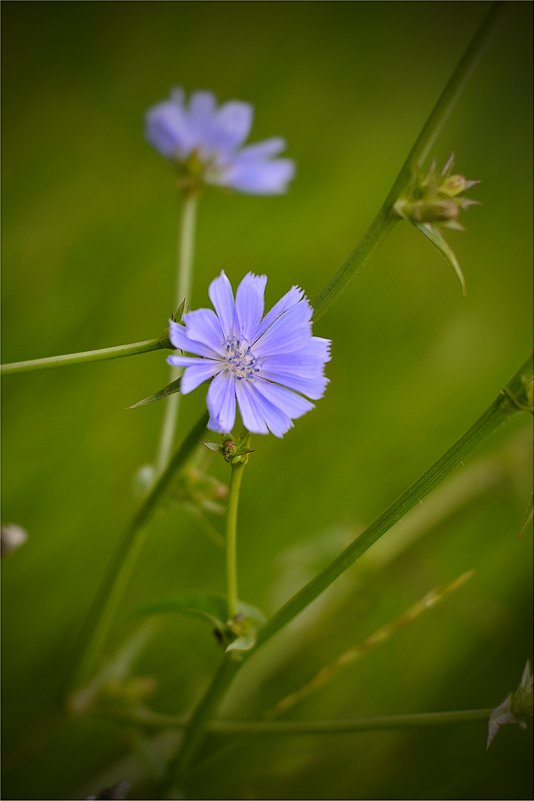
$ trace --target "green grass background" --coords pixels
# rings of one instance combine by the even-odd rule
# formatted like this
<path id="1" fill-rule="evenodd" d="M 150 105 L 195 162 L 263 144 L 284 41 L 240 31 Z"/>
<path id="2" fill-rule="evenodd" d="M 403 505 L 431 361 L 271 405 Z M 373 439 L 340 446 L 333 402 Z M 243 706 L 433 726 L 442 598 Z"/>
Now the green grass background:
<path id="1" fill-rule="evenodd" d="M 33 3 L 3 2 L 3 362 L 124 343 L 160 335 L 173 302 L 173 277 L 179 202 L 170 166 L 143 141 L 143 114 L 175 85 L 212 90 L 220 100 L 244 99 L 256 106 L 252 140 L 282 134 L 298 174 L 287 195 L 268 199 L 209 192 L 201 202 L 192 307 L 207 304 L 207 284 L 223 267 L 235 283 L 249 270 L 269 275 L 268 303 L 298 282 L 312 298 L 328 281 L 370 222 L 433 104 L 488 7 L 487 3 Z M 427 241 L 407 225 L 399 225 L 315 331 L 334 340 L 328 393 L 285 439 L 259 438 L 243 484 L 239 539 L 240 596 L 270 613 L 445 450 L 487 405 L 528 354 L 531 337 L 531 4 L 511 2 L 495 39 L 436 144 L 434 155 L 442 163 L 454 149 L 459 171 L 482 182 L 470 194 L 484 203 L 464 215 L 468 233 L 448 235 L 465 270 L 469 293 L 463 300 L 456 278 Z M 127 412 L 126 406 L 166 384 L 164 354 L 154 353 L 118 361 L 10 377 L 3 381 L 3 519 L 26 527 L 30 541 L 5 562 L 3 573 L 4 798 L 75 798 L 133 773 L 119 761 L 129 753 L 144 776 L 129 797 L 154 797 L 149 761 L 131 731 L 98 720 L 62 720 L 55 707 L 69 648 L 134 504 L 131 481 L 138 467 L 153 457 L 161 420 L 161 406 Z M 532 536 L 517 537 L 528 503 L 530 479 L 529 422 L 522 416 L 490 438 L 448 488 L 445 509 L 432 525 L 422 523 L 416 540 L 393 557 L 394 529 L 383 540 L 384 565 L 363 560 L 299 621 L 246 666 L 223 709 L 227 716 L 253 718 L 340 653 L 392 619 L 432 588 L 474 568 L 471 583 L 343 672 L 331 685 L 290 713 L 296 720 L 496 706 L 516 684 L 531 650 Z M 486 754 L 484 726 L 314 737 L 245 739 L 189 776 L 188 798 L 531 798 L 531 735 L 509 727 Z M 177 509 L 156 515 L 112 633 L 115 645 L 133 626 L 129 614 L 137 605 L 184 591 L 223 591 L 222 556 L 184 512 Z M 139 671 L 157 677 L 153 708 L 185 715 L 203 690 L 220 658 L 214 641 L 203 624 L 169 615 L 140 660 Z M 183 400 L 184 431 L 204 404 L 202 388 Z M 225 466 L 209 456 L 209 468 L 226 481 Z M 419 514 L 432 516 L 438 500 L 430 496 Z M 488 472 L 487 485 L 472 477 L 469 467 Z"/>

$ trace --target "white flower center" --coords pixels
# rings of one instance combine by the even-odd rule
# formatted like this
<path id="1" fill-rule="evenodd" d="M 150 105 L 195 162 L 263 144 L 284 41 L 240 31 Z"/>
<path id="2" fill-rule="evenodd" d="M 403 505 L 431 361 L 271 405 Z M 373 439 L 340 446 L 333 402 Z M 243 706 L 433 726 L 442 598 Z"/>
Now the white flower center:
<path id="1" fill-rule="evenodd" d="M 233 374 L 237 380 L 247 379 L 251 380 L 260 369 L 256 365 L 256 359 L 252 352 L 248 343 L 245 339 L 237 337 L 228 337 L 226 340 L 224 361 L 229 372 Z"/>

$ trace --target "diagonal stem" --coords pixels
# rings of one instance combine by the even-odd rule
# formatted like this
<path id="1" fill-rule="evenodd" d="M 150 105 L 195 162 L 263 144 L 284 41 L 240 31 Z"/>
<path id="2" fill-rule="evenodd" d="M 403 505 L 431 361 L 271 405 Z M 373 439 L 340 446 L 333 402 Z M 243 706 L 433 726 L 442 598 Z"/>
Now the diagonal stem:
<path id="1" fill-rule="evenodd" d="M 451 76 L 419 134 L 382 206 L 364 236 L 349 255 L 337 273 L 319 293 L 313 301 L 315 323 L 325 314 L 358 273 L 371 254 L 391 230 L 399 219 L 394 210 L 394 204 L 407 188 L 411 180 L 414 168 L 426 159 L 439 134 L 477 65 L 497 26 L 506 4 L 502 1 L 493 4 Z"/>
<path id="2" fill-rule="evenodd" d="M 284 604 L 259 632 L 258 641 L 254 652 L 271 638 L 294 618 L 348 569 L 397 522 L 418 503 L 454 469 L 470 453 L 493 431 L 502 423 L 521 409 L 511 396 L 509 388 L 517 386 L 522 377 L 532 372 L 530 359 L 516 374 L 504 390 L 500 392 L 496 399 L 469 429 L 416 481 L 393 503 L 353 542 L 334 560 L 311 581 Z"/>

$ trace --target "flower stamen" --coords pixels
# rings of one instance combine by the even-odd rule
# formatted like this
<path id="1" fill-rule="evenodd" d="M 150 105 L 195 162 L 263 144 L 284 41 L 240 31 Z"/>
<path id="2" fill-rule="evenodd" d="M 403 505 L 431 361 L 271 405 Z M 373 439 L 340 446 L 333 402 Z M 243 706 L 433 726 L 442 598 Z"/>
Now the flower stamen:
<path id="1" fill-rule="evenodd" d="M 236 337 L 227 337 L 225 347 L 226 355 L 224 359 L 227 371 L 234 375 L 237 380 L 252 380 L 259 369 L 256 365 L 256 359 L 252 352 L 251 348 L 246 340 Z"/>

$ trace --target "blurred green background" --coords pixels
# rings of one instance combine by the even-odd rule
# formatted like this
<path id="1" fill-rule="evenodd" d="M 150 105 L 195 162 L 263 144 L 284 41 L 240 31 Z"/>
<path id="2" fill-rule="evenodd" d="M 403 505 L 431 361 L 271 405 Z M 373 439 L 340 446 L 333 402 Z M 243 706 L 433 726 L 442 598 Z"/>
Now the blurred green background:
<path id="1" fill-rule="evenodd" d="M 297 282 L 313 297 L 332 276 L 371 220 L 451 71 L 489 7 L 487 3 L 3 3 L 3 362 L 130 342 L 160 335 L 172 304 L 179 201 L 171 168 L 143 139 L 143 114 L 174 86 L 211 89 L 220 100 L 244 99 L 256 106 L 252 140 L 282 134 L 298 173 L 285 197 L 259 198 L 209 192 L 201 202 L 192 307 L 207 304 L 207 284 L 223 267 L 235 283 L 249 270 L 269 275 L 268 304 Z M 465 213 L 466 233 L 447 235 L 463 265 L 470 294 L 464 299 L 452 271 L 424 238 L 406 224 L 399 225 L 315 331 L 334 340 L 327 395 L 283 440 L 257 437 L 242 496 L 239 539 L 240 596 L 271 613 L 434 461 L 482 411 L 529 353 L 531 334 L 531 3 L 508 3 L 501 27 L 434 148 L 440 163 L 454 150 L 459 171 L 482 182 L 470 193 L 484 204 Z M 5 561 L 3 573 L 4 798 L 79 798 L 127 775 L 135 781 L 131 798 L 154 798 L 153 760 L 173 742 L 167 735 L 141 742 L 130 729 L 96 719 L 64 720 L 55 707 L 69 648 L 135 502 L 132 477 L 154 454 L 163 410 L 157 405 L 132 412 L 125 407 L 165 385 L 168 371 L 161 352 L 118 361 L 10 377 L 3 380 L 3 519 L 24 526 L 30 541 Z M 522 415 L 491 437 L 465 466 L 280 637 L 246 665 L 222 710 L 226 716 L 254 718 L 340 653 L 400 614 L 432 588 L 474 568 L 470 582 L 346 670 L 287 717 L 301 720 L 496 706 L 517 684 L 531 648 L 532 537 L 517 538 L 527 509 L 531 482 L 529 421 Z M 246 739 L 217 756 L 220 741 L 207 741 L 211 762 L 189 774 L 188 798 L 531 798 L 531 734 L 508 726 L 486 754 L 484 723 L 456 728 L 330 736 Z M 129 613 L 140 604 L 187 590 L 223 591 L 222 557 L 189 514 L 177 507 L 157 514 L 112 632 L 112 646 L 135 628 Z M 195 621 L 168 615 L 141 656 L 137 671 L 157 678 L 153 708 L 186 715 L 212 675 L 220 655 L 208 628 Z M 197 417 L 203 405 L 203 388 L 183 400 L 183 431 Z M 206 453 L 208 468 L 226 482 L 226 466 Z"/>

